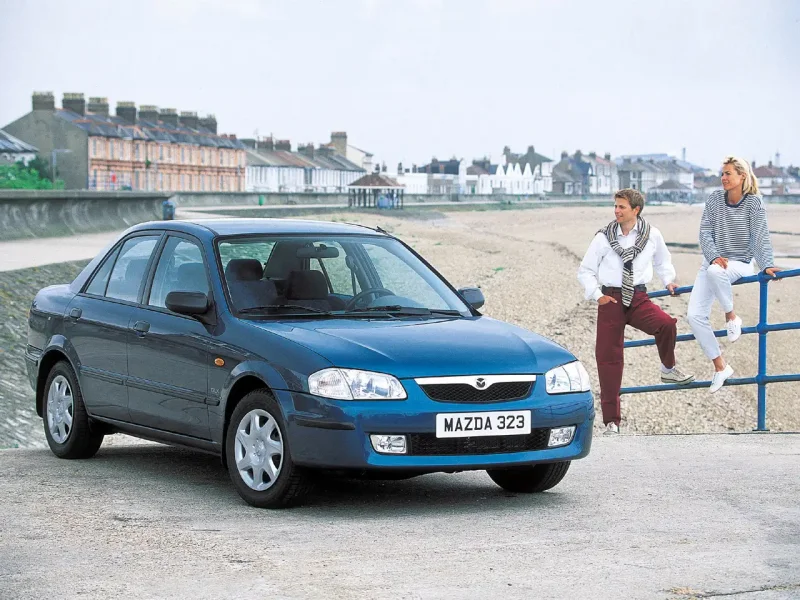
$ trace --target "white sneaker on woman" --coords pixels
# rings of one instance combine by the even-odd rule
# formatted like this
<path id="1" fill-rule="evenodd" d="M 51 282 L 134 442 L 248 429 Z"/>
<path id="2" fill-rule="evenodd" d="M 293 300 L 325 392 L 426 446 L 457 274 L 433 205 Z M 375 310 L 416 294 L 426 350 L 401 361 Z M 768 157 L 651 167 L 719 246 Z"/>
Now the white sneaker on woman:
<path id="1" fill-rule="evenodd" d="M 727 331 L 727 337 L 728 341 L 732 343 L 738 340 L 741 335 L 742 331 L 742 319 L 737 315 L 733 320 L 727 321 L 726 325 Z"/>
<path id="2" fill-rule="evenodd" d="M 713 393 L 719 390 L 723 386 L 725 382 L 734 372 L 734 371 L 730 365 L 726 365 L 722 371 L 715 372 L 714 376 L 713 376 L 710 388 L 710 392 Z"/>

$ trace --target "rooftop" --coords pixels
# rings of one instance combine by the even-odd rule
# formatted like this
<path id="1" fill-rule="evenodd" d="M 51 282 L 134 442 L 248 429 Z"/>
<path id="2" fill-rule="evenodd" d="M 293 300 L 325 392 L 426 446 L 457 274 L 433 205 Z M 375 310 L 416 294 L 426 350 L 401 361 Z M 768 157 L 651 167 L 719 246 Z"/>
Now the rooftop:
<path id="1" fill-rule="evenodd" d="M 55 109 L 54 114 L 58 117 L 69 122 L 86 131 L 89 135 L 125 139 L 131 139 L 147 141 L 157 141 L 171 143 L 181 143 L 205 146 L 235 149 L 244 149 L 242 142 L 234 138 L 216 134 L 200 125 L 195 128 L 190 128 L 180 123 L 176 125 L 168 124 L 160 120 L 151 120 L 140 118 L 133 124 L 118 116 L 89 113 L 81 115 L 67 109 Z"/>
<path id="2" fill-rule="evenodd" d="M 34 153 L 39 152 L 37 148 L 0 129 L 0 153 Z"/>

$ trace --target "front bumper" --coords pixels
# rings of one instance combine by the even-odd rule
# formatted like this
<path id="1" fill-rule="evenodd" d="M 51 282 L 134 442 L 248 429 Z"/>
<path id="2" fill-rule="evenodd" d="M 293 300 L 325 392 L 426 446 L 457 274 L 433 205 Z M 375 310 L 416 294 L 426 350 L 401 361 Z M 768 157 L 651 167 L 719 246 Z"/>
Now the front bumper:
<path id="1" fill-rule="evenodd" d="M 520 465 L 573 460 L 585 457 L 590 451 L 594 416 L 593 398 L 590 392 L 548 396 L 541 388 L 544 381 L 540 378 L 527 398 L 513 401 L 486 403 L 455 403 L 432 401 L 414 382 L 402 381 L 410 397 L 402 401 L 337 401 L 294 392 L 276 391 L 276 396 L 282 406 L 287 424 L 290 449 L 294 462 L 300 465 L 324 468 L 433 471 L 446 470 L 473 470 Z M 496 438 L 458 438 L 459 442 L 435 439 L 437 413 L 495 411 L 531 410 L 533 434 L 529 443 L 522 443 L 521 436 L 504 436 Z M 402 434 L 409 437 L 409 454 L 381 454 L 372 449 L 369 434 Z M 550 428 L 576 425 L 576 431 L 570 445 L 549 449 L 540 441 L 549 437 Z"/>

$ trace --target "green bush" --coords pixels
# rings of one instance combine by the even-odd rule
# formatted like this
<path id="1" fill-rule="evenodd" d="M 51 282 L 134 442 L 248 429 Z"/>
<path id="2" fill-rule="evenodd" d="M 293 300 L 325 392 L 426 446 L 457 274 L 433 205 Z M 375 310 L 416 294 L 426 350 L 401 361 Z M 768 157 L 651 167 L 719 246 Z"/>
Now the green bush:
<path id="1" fill-rule="evenodd" d="M 63 180 L 56 180 L 55 184 L 50 180 L 43 177 L 39 169 L 24 165 L 21 161 L 11 165 L 0 165 L 0 189 L 64 189 L 64 184 Z"/>

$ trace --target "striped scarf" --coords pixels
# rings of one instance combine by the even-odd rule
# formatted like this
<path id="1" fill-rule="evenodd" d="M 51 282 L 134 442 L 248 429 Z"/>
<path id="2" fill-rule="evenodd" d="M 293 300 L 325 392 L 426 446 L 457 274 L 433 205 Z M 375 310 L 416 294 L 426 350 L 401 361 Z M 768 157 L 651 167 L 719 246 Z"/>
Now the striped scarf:
<path id="1" fill-rule="evenodd" d="M 623 306 L 629 307 L 632 301 L 634 293 L 633 276 L 633 261 L 644 249 L 648 241 L 650 233 L 650 226 L 642 217 L 637 217 L 638 232 L 635 244 L 627 249 L 623 249 L 619 244 L 617 238 L 617 222 L 613 221 L 599 232 L 605 235 L 611 247 L 621 258 L 623 262 L 622 295 Z"/>

